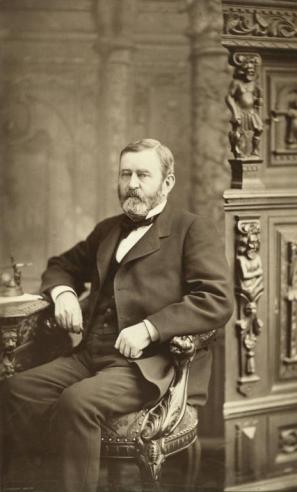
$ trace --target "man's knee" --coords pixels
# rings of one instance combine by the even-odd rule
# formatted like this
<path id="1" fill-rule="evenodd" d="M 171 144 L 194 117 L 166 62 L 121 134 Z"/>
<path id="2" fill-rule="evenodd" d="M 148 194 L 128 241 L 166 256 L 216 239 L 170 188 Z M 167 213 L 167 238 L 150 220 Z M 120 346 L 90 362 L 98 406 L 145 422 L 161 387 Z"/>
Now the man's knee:
<path id="1" fill-rule="evenodd" d="M 64 421 L 74 421 L 75 419 L 83 421 L 84 420 L 91 420 L 93 421 L 99 419 L 100 421 L 100 416 L 98 412 L 91 403 L 88 398 L 88 394 L 83 394 L 82 390 L 74 385 L 69 387 L 65 389 L 59 398 L 56 405 L 56 414 Z"/>
<path id="2" fill-rule="evenodd" d="M 64 389 L 64 390 L 57 401 L 57 410 L 63 414 L 72 414 L 76 412 L 80 412 L 82 404 L 80 400 L 79 396 L 75 390 L 71 387 Z"/>

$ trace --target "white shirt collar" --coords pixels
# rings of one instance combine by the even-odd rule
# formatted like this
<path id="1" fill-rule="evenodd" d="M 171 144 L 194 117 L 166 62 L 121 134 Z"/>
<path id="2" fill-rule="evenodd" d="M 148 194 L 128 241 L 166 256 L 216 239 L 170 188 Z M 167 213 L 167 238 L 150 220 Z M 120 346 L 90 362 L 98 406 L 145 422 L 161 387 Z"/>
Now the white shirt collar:
<path id="1" fill-rule="evenodd" d="M 148 218 L 152 217 L 161 213 L 165 207 L 167 202 L 167 199 L 166 199 L 163 201 L 158 205 L 149 211 L 146 217 L 147 218 Z"/>

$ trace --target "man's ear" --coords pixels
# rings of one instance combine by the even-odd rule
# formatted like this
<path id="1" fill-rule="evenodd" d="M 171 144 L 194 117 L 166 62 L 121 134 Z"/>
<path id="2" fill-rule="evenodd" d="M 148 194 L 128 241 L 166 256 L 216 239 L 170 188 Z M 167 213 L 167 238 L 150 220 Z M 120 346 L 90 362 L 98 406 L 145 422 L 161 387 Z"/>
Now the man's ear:
<path id="1" fill-rule="evenodd" d="M 169 194 L 170 192 L 173 188 L 175 184 L 175 178 L 174 174 L 169 174 L 165 179 L 163 183 L 164 189 L 165 187 L 166 194 Z"/>

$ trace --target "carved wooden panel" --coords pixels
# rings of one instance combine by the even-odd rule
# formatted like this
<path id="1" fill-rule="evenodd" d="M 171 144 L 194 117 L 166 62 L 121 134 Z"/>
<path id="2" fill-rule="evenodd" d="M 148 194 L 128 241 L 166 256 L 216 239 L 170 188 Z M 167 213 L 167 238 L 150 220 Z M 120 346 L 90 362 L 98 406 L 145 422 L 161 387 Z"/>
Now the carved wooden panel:
<path id="1" fill-rule="evenodd" d="M 268 444 L 270 469 L 272 473 L 277 469 L 281 468 L 286 473 L 291 473 L 297 470 L 297 409 L 294 411 L 286 412 L 282 412 L 277 415 L 271 415 L 269 418 L 269 440 Z"/>
<path id="2" fill-rule="evenodd" d="M 228 465 L 226 471 L 226 482 L 230 485 L 234 485 L 246 482 L 250 482 L 259 479 L 264 470 L 264 464 L 266 453 L 266 443 L 265 438 L 267 430 L 265 417 L 261 416 L 251 416 L 227 421 L 225 425 L 226 459 Z"/>
<path id="3" fill-rule="evenodd" d="M 243 423 L 236 425 L 236 463 L 235 468 L 237 475 L 244 476 L 251 478 L 254 476 L 256 469 L 256 447 L 257 441 L 256 437 L 258 421 L 257 419 L 251 419 L 250 421 L 246 421 Z"/>
<path id="4" fill-rule="evenodd" d="M 289 380 L 293 380 L 297 378 L 297 342 L 296 309 L 297 299 L 296 293 L 297 285 L 297 256 L 296 252 L 297 242 L 297 220 L 293 217 L 289 218 L 285 217 L 281 218 L 272 217 L 270 220 L 270 237 L 271 253 L 273 260 L 270 264 L 270 284 L 272 287 L 270 303 L 271 337 L 275 339 L 273 344 L 271 339 L 270 341 L 274 355 L 271 362 L 274 367 L 274 372 L 276 380 L 284 383 Z"/>
<path id="5" fill-rule="evenodd" d="M 297 353 L 296 349 L 297 339 L 296 314 L 297 290 L 297 258 L 296 253 L 297 241 L 296 224 L 289 230 L 278 230 L 278 243 L 280 254 L 280 293 L 281 297 L 280 326 L 280 378 L 297 377 Z"/>
<path id="6" fill-rule="evenodd" d="M 266 68 L 266 87 L 268 119 L 269 123 L 268 154 L 268 166 L 288 166 L 297 165 L 297 72 L 296 67 L 289 68 L 283 66 L 276 69 L 270 68 Z"/>

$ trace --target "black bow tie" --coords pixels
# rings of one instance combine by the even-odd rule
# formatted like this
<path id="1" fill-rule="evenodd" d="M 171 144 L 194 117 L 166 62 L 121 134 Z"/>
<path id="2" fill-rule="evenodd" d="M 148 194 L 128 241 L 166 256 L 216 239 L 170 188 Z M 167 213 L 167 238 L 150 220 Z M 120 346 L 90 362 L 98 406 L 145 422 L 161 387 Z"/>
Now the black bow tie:
<path id="1" fill-rule="evenodd" d="M 146 219 L 143 219 L 139 221 L 134 221 L 127 216 L 125 215 L 122 220 L 121 224 L 122 232 L 124 237 L 128 236 L 130 232 L 139 228 L 140 227 L 147 226 L 151 225 L 156 217 L 156 216 L 151 217 Z"/>

